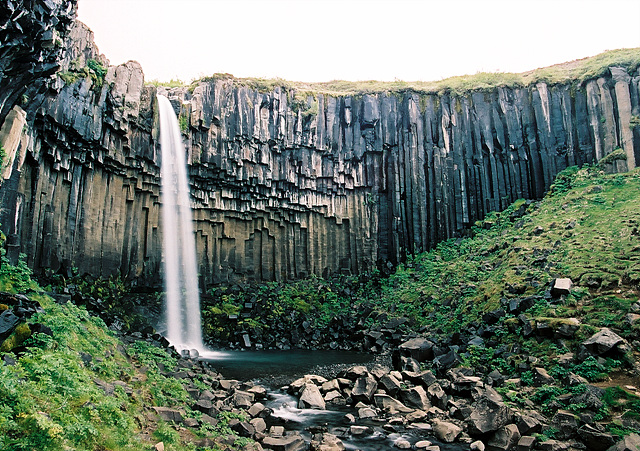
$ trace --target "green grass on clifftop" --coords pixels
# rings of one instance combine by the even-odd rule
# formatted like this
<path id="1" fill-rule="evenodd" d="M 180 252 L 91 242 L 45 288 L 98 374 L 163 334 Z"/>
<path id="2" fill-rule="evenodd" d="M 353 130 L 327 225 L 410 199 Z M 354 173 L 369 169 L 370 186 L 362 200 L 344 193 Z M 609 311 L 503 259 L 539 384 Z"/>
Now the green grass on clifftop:
<path id="1" fill-rule="evenodd" d="M 609 67 L 616 66 L 625 68 L 631 73 L 640 66 L 640 47 L 607 51 L 598 55 L 521 73 L 492 72 L 481 72 L 474 74 L 451 77 L 437 81 L 405 81 L 399 80 L 388 82 L 372 80 L 358 81 L 335 80 L 326 82 L 310 83 L 289 81 L 279 78 L 272 79 L 262 78 L 236 78 L 226 73 L 220 73 L 194 80 L 190 84 L 192 89 L 199 83 L 223 79 L 228 80 L 239 86 L 245 86 L 263 92 L 270 92 L 279 87 L 311 94 L 322 94 L 336 96 L 372 94 L 386 92 L 396 93 L 410 91 L 426 94 L 439 94 L 446 93 L 463 94 L 473 91 L 491 89 L 498 87 L 525 87 L 542 81 L 551 85 L 575 81 L 579 83 L 604 75 Z M 147 84 L 171 88 L 190 85 L 179 80 L 164 82 L 153 80 Z"/>

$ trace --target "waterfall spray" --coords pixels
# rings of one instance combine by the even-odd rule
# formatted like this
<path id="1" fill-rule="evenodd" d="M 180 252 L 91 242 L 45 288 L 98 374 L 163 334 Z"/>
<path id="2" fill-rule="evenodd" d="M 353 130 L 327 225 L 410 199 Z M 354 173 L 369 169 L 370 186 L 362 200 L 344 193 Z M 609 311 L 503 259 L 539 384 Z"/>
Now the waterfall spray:
<path id="1" fill-rule="evenodd" d="M 177 118 L 170 102 L 165 96 L 157 95 L 160 124 L 162 208 L 165 287 L 166 295 L 166 310 L 167 340 L 178 349 L 197 349 L 200 353 L 203 349 L 195 241 L 192 215 L 189 198 L 189 187 L 186 168 L 185 151 Z"/>

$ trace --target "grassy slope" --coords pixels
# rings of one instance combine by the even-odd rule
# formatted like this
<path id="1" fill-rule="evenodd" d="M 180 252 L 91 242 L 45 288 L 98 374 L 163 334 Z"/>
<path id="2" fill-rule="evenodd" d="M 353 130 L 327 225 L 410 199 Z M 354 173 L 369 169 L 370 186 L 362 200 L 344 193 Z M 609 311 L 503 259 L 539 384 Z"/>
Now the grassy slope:
<path id="1" fill-rule="evenodd" d="M 35 333 L 24 342 L 29 349 L 18 357 L 12 353 L 0 353 L 0 357 L 11 363 L 5 365 L 0 359 L 0 450 L 147 450 L 160 441 L 164 442 L 166 450 L 181 451 L 238 449 L 247 444 L 247 439 L 237 437 L 227 426 L 231 412 L 223 413 L 216 428 L 204 422 L 199 429 L 176 428 L 150 414 L 154 405 L 180 409 L 185 416 L 198 419 L 203 414 L 191 410 L 192 401 L 185 388 L 186 381 L 167 376 L 165 372 L 175 370 L 177 362 L 163 350 L 139 341 L 126 348 L 106 327 L 103 321 L 69 302 L 61 305 L 46 295 L 30 278 L 30 272 L 23 263 L 14 268 L 4 259 L 0 275 L 0 290 L 12 292 L 28 292 L 29 298 L 38 301 L 44 310 L 30 318 L 29 324 L 41 324 L 51 329 L 52 335 Z M 227 442 L 238 446 L 198 447 L 192 443 L 203 437 L 211 438 L 232 436 Z M 4 343 L 21 344 L 15 333 Z M 212 389 L 202 379 L 199 383 L 202 387 Z M 20 325 L 17 330 L 26 336 L 24 327 Z"/>
<path id="2" fill-rule="evenodd" d="M 412 316 L 421 324 L 444 333 L 461 332 L 471 323 L 478 323 L 483 313 L 499 308 L 504 300 L 531 295 L 544 295 L 554 278 L 570 277 L 577 286 L 562 305 L 552 306 L 544 304 L 535 309 L 537 315 L 557 318 L 576 317 L 582 321 L 585 334 L 593 331 L 593 326 L 616 327 L 623 335 L 631 333 L 631 328 L 621 320 L 631 304 L 638 300 L 638 285 L 640 281 L 640 236 L 640 172 L 605 176 L 597 167 L 579 169 L 571 168 L 560 174 L 548 195 L 539 203 L 529 207 L 529 212 L 521 217 L 513 212 L 523 211 L 526 204 L 519 200 L 504 212 L 491 214 L 474 228 L 475 235 L 469 238 L 444 242 L 432 251 L 414 257 L 384 283 L 382 298 L 378 302 L 383 310 L 395 305 L 396 312 Z"/>
<path id="3" fill-rule="evenodd" d="M 335 80 L 327 82 L 315 83 L 293 82 L 282 79 L 236 78 L 229 74 L 217 74 L 192 81 L 191 88 L 199 83 L 219 79 L 232 79 L 236 85 L 251 87 L 260 91 L 270 92 L 278 86 L 312 95 L 323 94 L 338 96 L 345 95 L 360 95 L 368 93 L 413 91 L 426 94 L 450 92 L 460 94 L 474 90 L 491 89 L 500 86 L 514 87 L 527 86 L 540 82 L 555 84 L 577 81 L 581 82 L 603 75 L 610 66 L 619 66 L 627 68 L 631 73 L 640 65 L 640 48 L 631 48 L 608 51 L 595 56 L 520 73 L 491 73 L 483 72 L 472 75 L 457 76 L 437 81 L 418 81 L 410 82 L 398 80 L 393 82 L 382 82 L 373 80 L 363 81 L 353 81 Z M 189 85 L 188 83 L 178 80 L 163 82 L 152 80 L 148 84 L 172 88 Z"/>

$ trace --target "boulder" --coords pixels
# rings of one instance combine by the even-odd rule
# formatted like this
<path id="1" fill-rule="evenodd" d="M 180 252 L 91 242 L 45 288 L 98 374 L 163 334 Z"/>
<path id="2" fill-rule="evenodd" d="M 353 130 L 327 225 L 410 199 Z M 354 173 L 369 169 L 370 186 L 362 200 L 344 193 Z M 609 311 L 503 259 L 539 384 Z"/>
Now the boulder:
<path id="1" fill-rule="evenodd" d="M 388 395 L 376 393 L 374 396 L 374 402 L 377 407 L 383 410 L 392 414 L 400 412 L 401 413 L 408 413 L 413 412 L 413 409 L 409 408 L 397 400 Z"/>
<path id="2" fill-rule="evenodd" d="M 251 425 L 253 426 L 256 433 L 260 433 L 261 434 L 265 432 L 267 428 L 267 424 L 263 418 L 258 417 L 250 420 Z"/>
<path id="3" fill-rule="evenodd" d="M 608 353 L 615 349 L 620 344 L 624 342 L 623 338 L 619 336 L 608 328 L 602 328 L 601 330 L 585 341 L 582 344 L 589 352 L 595 355 L 600 356 Z"/>
<path id="4" fill-rule="evenodd" d="M 351 367 L 340 374 L 340 376 L 350 380 L 354 381 L 359 378 L 368 374 L 369 374 L 367 368 L 361 365 Z"/>
<path id="5" fill-rule="evenodd" d="M 440 384 L 436 382 L 430 385 L 427 390 L 428 396 L 432 404 L 442 409 L 446 409 L 448 398 L 444 390 Z"/>
<path id="6" fill-rule="evenodd" d="M 20 322 L 20 318 L 14 314 L 14 312 L 10 309 L 3 311 L 0 315 L 0 343 L 9 336 L 17 326 Z"/>
<path id="7" fill-rule="evenodd" d="M 562 440 L 566 440 L 575 436 L 578 428 L 578 419 L 576 415 L 569 411 L 565 410 L 559 410 L 552 418 L 551 426 L 558 430 L 555 436 L 555 438 Z"/>
<path id="8" fill-rule="evenodd" d="M 364 375 L 359 377 L 356 381 L 352 390 L 351 394 L 351 398 L 355 401 L 371 402 L 371 401 L 376 390 L 377 390 L 378 384 L 376 380 L 373 376 L 368 373 Z"/>
<path id="9" fill-rule="evenodd" d="M 377 417 L 377 414 L 375 410 L 369 407 L 362 407 L 358 409 L 358 416 L 360 419 L 373 418 Z"/>
<path id="10" fill-rule="evenodd" d="M 609 449 L 608 451 L 638 451 L 640 448 L 640 436 L 636 433 L 632 433 L 625 437 Z"/>
<path id="11" fill-rule="evenodd" d="M 405 390 L 400 391 L 401 399 L 407 406 L 414 407 L 421 410 L 428 410 L 431 406 L 427 393 L 422 386 L 415 386 Z"/>
<path id="12" fill-rule="evenodd" d="M 385 390 L 390 396 L 396 396 L 399 392 L 401 388 L 401 382 L 392 375 L 388 374 L 381 377 L 379 381 L 379 386 Z"/>
<path id="13" fill-rule="evenodd" d="M 249 422 L 243 421 L 239 421 L 231 426 L 232 430 L 242 437 L 253 438 L 256 432 L 255 427 Z"/>
<path id="14" fill-rule="evenodd" d="M 555 379 L 547 373 L 545 369 L 540 367 L 536 367 L 532 369 L 532 373 L 533 381 L 535 386 L 550 385 L 554 383 Z"/>
<path id="15" fill-rule="evenodd" d="M 498 429 L 489 440 L 487 443 L 487 449 L 490 451 L 505 451 L 515 446 L 518 442 L 521 436 L 517 427 L 515 424 L 509 424 Z"/>
<path id="16" fill-rule="evenodd" d="M 303 409 L 308 409 L 325 410 L 326 405 L 318 386 L 312 383 L 307 383 L 302 390 L 298 405 L 298 408 Z"/>
<path id="17" fill-rule="evenodd" d="M 406 357 L 410 357 L 420 362 L 424 362 L 433 358 L 433 343 L 427 339 L 422 337 L 414 338 L 407 341 L 398 346 L 398 349 L 401 355 Z"/>
<path id="18" fill-rule="evenodd" d="M 153 407 L 153 409 L 159 417 L 163 420 L 168 422 L 181 423 L 183 422 L 183 417 L 182 413 L 178 410 L 166 407 Z"/>
<path id="19" fill-rule="evenodd" d="M 584 424 L 577 431 L 578 436 L 582 442 L 588 445 L 590 450 L 595 451 L 604 451 L 612 447 L 615 443 L 614 437 L 610 434 L 603 432 L 588 424 Z"/>
<path id="20" fill-rule="evenodd" d="M 336 436 L 332 434 L 328 433 L 323 433 L 315 436 L 313 438 L 310 445 L 310 451 L 342 451 L 346 449 L 342 441 Z"/>
<path id="21" fill-rule="evenodd" d="M 485 451 L 485 446 L 483 442 L 479 440 L 475 441 L 470 444 L 470 451 Z"/>
<path id="22" fill-rule="evenodd" d="M 407 440 L 401 437 L 397 439 L 396 439 L 393 444 L 394 447 L 400 449 L 411 449 L 411 443 Z"/>
<path id="23" fill-rule="evenodd" d="M 325 394 L 324 399 L 326 404 L 329 404 L 335 406 L 342 406 L 346 405 L 346 400 L 340 391 L 337 390 L 333 390 Z"/>
<path id="24" fill-rule="evenodd" d="M 249 408 L 253 405 L 255 398 L 253 394 L 245 391 L 236 390 L 230 398 L 233 406 L 240 408 Z"/>
<path id="25" fill-rule="evenodd" d="M 436 420 L 433 425 L 433 431 L 435 436 L 440 440 L 446 443 L 450 443 L 454 441 L 459 436 L 462 431 L 462 428 L 453 423 L 449 422 Z"/>
<path id="26" fill-rule="evenodd" d="M 545 419 L 537 412 L 532 411 L 525 414 L 519 414 L 516 422 L 520 433 L 522 436 L 530 434 L 539 433 L 542 429 Z"/>
<path id="27" fill-rule="evenodd" d="M 536 438 L 532 436 L 522 436 L 519 440 L 517 444 L 516 449 L 518 451 L 528 451 L 532 450 L 535 445 L 536 441 Z"/>
<path id="28" fill-rule="evenodd" d="M 274 451 L 303 451 L 307 449 L 307 445 L 304 439 L 298 434 L 282 437 L 273 437 L 269 436 L 264 438 L 262 441 L 263 446 Z"/>
<path id="29" fill-rule="evenodd" d="M 478 399 L 472 407 L 472 411 L 468 421 L 468 431 L 470 435 L 482 435 L 496 431 L 509 423 L 512 416 L 510 409 L 501 401 L 494 397 L 485 395 Z"/>
<path id="30" fill-rule="evenodd" d="M 454 349 L 452 349 L 444 354 L 437 357 L 433 361 L 436 368 L 440 374 L 444 374 L 447 370 L 458 365 L 458 364 L 462 363 L 462 359 Z"/>
<path id="31" fill-rule="evenodd" d="M 572 286 L 572 280 L 569 278 L 558 278 L 553 281 L 551 292 L 551 296 L 557 297 L 570 294 Z"/>

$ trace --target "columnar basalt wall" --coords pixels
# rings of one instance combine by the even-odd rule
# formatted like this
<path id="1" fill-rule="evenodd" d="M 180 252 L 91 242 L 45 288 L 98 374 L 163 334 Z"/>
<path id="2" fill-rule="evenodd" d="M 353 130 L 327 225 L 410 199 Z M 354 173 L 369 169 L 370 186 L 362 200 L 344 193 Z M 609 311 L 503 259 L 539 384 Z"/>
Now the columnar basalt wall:
<path id="1" fill-rule="evenodd" d="M 25 253 L 35 270 L 76 268 L 97 275 L 119 274 L 149 286 L 160 282 L 162 228 L 158 218 L 161 205 L 154 99 L 158 89 L 171 100 L 180 118 L 189 158 L 200 272 L 203 285 L 241 280 L 277 280 L 299 278 L 310 274 L 357 273 L 427 249 L 443 239 L 458 236 L 489 211 L 502 209 L 518 198 L 540 198 L 562 168 L 602 159 L 620 147 L 626 158 L 609 162 L 610 171 L 633 169 L 640 161 L 639 94 L 640 72 L 612 67 L 605 76 L 585 82 L 551 86 L 543 83 L 521 88 L 498 88 L 461 95 L 406 92 L 343 96 L 304 94 L 283 86 L 264 92 L 228 78 L 209 80 L 190 88 L 171 89 L 144 87 L 142 70 L 135 61 L 109 68 L 102 86 L 87 76 L 65 85 L 60 78 L 57 95 L 41 94 L 21 112 L 17 110 L 4 122 L 3 131 L 13 137 L 0 191 L 2 229 L 9 237 L 11 254 Z M 96 51 L 87 28 L 77 24 L 71 32 L 75 39 L 62 66 L 82 67 L 90 58 L 106 62 Z"/>

